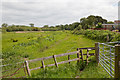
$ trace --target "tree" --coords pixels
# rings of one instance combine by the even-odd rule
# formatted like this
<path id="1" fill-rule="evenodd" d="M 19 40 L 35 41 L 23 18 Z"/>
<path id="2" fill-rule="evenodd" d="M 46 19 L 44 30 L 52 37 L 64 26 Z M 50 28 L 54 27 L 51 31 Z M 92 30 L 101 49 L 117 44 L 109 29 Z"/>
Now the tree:
<path id="1" fill-rule="evenodd" d="M 32 27 L 34 27 L 34 24 L 32 23 L 28 24 Z"/>
<path id="2" fill-rule="evenodd" d="M 80 19 L 80 24 L 81 24 L 83 29 L 91 28 L 95 26 L 99 23 L 105 24 L 106 22 L 107 24 L 107 20 L 102 18 L 101 16 L 97 16 L 91 15 L 86 18 L 85 17 Z"/>
<path id="3" fill-rule="evenodd" d="M 14 28 L 17 26 L 13 24 L 9 27 Z"/>
<path id="4" fill-rule="evenodd" d="M 65 24 L 64 28 L 65 26 L 65 30 L 69 30 L 69 25 L 67 24 Z"/>
<path id="5" fill-rule="evenodd" d="M 81 30 L 82 30 L 82 26 L 81 25 L 77 25 L 79 26 L 77 27 L 73 30 L 73 35 L 76 31 Z"/>
<path id="6" fill-rule="evenodd" d="M 71 30 L 75 29 L 76 28 L 77 28 L 80 23 L 79 22 L 75 22 L 73 23 L 72 24 L 72 29 Z"/>
<path id="7" fill-rule="evenodd" d="M 97 28 L 103 28 L 102 25 L 102 23 L 98 23 L 96 27 Z"/>
<path id="8" fill-rule="evenodd" d="M 50 26 L 50 28 L 54 28 L 54 26 Z"/>
<path id="9" fill-rule="evenodd" d="M 64 25 L 61 24 L 58 28 L 62 30 L 66 29 L 65 28 Z"/>
<path id="10" fill-rule="evenodd" d="M 87 29 L 88 27 L 88 19 L 86 18 L 81 18 L 80 21 L 81 26 L 82 24 L 82 29 Z"/>
<path id="11" fill-rule="evenodd" d="M 88 21 L 88 25 L 90 25 L 90 27 L 96 26 L 95 25 L 95 20 L 96 20 L 94 15 L 91 15 L 87 17 Z"/>
<path id="12" fill-rule="evenodd" d="M 101 24 L 105 23 L 103 24 L 107 23 L 107 20 L 102 18 L 101 16 L 95 16 L 96 20 L 95 21 L 95 25 L 99 23 L 103 23 Z"/>
<path id="13" fill-rule="evenodd" d="M 57 28 L 61 26 L 59 25 L 54 26 L 57 27 Z"/>
<path id="14" fill-rule="evenodd" d="M 44 25 L 43 28 L 48 28 L 49 26 L 48 25 Z"/>
<path id="15" fill-rule="evenodd" d="M 2 26 L 3 27 L 8 27 L 8 24 L 7 23 L 3 23 Z"/>
<path id="16" fill-rule="evenodd" d="M 106 23 L 108 24 L 114 24 L 114 22 L 110 21 L 108 22 Z"/>
<path id="17" fill-rule="evenodd" d="M 74 29 L 79 30 L 83 29 L 82 28 L 82 26 L 80 25 L 76 28 Z"/>

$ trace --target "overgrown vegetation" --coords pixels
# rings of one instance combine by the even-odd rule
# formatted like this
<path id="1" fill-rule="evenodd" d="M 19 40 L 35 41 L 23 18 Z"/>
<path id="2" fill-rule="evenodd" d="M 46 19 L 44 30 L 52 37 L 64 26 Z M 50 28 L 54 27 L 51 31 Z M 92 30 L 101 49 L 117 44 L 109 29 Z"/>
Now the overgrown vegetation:
<path id="1" fill-rule="evenodd" d="M 60 65 L 59 64 L 59 68 L 53 67 L 46 67 L 45 71 L 44 69 L 41 69 L 39 72 L 35 73 L 32 74 L 31 78 L 110 78 L 110 77 L 106 72 L 100 65 L 98 66 L 95 60 L 95 57 L 93 57 L 91 62 L 86 65 L 86 62 L 83 63 L 83 65 L 81 60 L 79 64 L 75 63 L 77 62 L 72 62 L 72 64 L 68 64 L 68 63 Z"/>
<path id="2" fill-rule="evenodd" d="M 75 30 L 74 29 L 73 34 L 81 35 L 80 34 L 84 35 L 89 38 L 91 39 L 105 41 L 120 41 L 120 34 L 115 32 L 112 32 L 108 30 L 92 30 L 88 29 L 86 30 L 80 29 L 82 30 Z"/>
<path id="3" fill-rule="evenodd" d="M 82 66 L 85 66 L 85 64 L 80 64 L 78 65 L 73 63 L 71 64 L 65 64 L 61 66 L 60 64 L 59 68 L 53 67 L 47 67 L 45 70 L 43 69 L 37 73 L 35 75 L 35 73 L 30 77 L 35 78 L 75 78 L 77 74 L 78 76 L 80 74 L 80 70 L 84 67 Z"/>
<path id="4" fill-rule="evenodd" d="M 75 50 L 79 47 L 94 47 L 95 40 L 91 40 L 81 35 L 76 35 L 72 34 L 68 31 L 63 32 L 61 31 L 52 31 L 50 32 L 42 32 L 26 33 L 12 33 L 14 32 L 4 33 L 2 34 L 3 38 L 2 42 L 3 46 L 2 50 L 3 52 L 3 64 L 11 64 L 26 60 L 25 59 L 25 58 L 29 59 L 33 59 L 37 58 L 46 57 L 50 56 L 54 54 L 55 55 L 64 53 L 68 52 L 77 51 Z M 70 66 L 67 64 L 59 65 L 59 68 L 53 67 L 46 68 L 44 71 L 43 69 L 32 71 L 31 74 L 32 72 L 32 77 L 41 78 L 60 78 L 64 77 L 65 78 L 73 78 L 80 75 L 78 74 L 82 73 L 80 72 L 80 68 L 75 68 L 77 67 L 76 62 L 71 62 Z M 31 69 L 32 68 L 39 67 L 41 62 L 37 61 L 39 62 L 37 62 L 33 64 L 29 64 Z M 64 60 L 67 60 L 67 56 L 64 57 L 58 58 L 57 57 L 57 61 L 60 62 Z M 54 63 L 53 60 L 46 60 L 44 63 L 46 64 L 44 65 Z M 71 56 L 71 59 L 76 58 L 76 55 L 72 55 L 74 56 Z M 17 42 L 13 42 L 13 40 L 18 40 Z M 5 69 L 9 69 L 7 68 L 3 68 L 3 70 Z M 13 67 L 15 67 L 14 65 Z M 100 75 L 99 73 L 98 75 Z"/>
<path id="5" fill-rule="evenodd" d="M 13 26 L 8 26 L 10 27 L 6 27 L 2 28 L 2 32 L 7 32 L 20 31 L 40 31 L 41 29 L 37 27 L 33 27 L 23 26 L 17 26 L 19 27 Z"/>

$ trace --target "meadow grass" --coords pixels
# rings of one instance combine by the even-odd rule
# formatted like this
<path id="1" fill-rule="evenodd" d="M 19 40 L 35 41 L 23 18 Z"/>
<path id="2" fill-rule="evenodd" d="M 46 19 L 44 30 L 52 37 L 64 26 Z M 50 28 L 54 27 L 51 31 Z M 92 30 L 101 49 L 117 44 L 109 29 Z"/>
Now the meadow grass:
<path id="1" fill-rule="evenodd" d="M 90 47 L 94 47 L 96 41 L 87 38 L 82 35 L 76 35 L 72 34 L 68 31 L 47 31 L 45 32 L 40 32 L 22 33 L 17 33 L 13 32 L 5 33 L 2 34 L 2 46 L 3 60 L 3 64 L 15 63 L 20 61 L 24 61 L 26 58 L 27 60 L 39 58 L 46 57 L 54 55 L 76 51 L 77 48 Z M 32 75 L 32 77 L 37 78 L 74 78 L 77 76 L 80 78 L 87 78 L 92 77 L 102 78 L 107 77 L 107 75 L 103 76 L 104 74 L 99 73 L 95 71 L 93 74 L 86 76 L 86 74 L 92 72 L 90 71 L 94 71 L 92 68 L 92 67 L 96 69 L 97 71 L 104 70 L 100 67 L 98 66 L 97 68 L 95 61 L 89 63 L 87 70 L 86 69 L 81 72 L 80 69 L 82 69 L 84 65 L 76 65 L 76 60 L 75 62 L 71 62 L 71 64 L 63 64 L 59 65 L 59 68 L 54 67 L 56 66 L 46 68 L 45 70 L 42 69 L 31 71 Z M 33 68 L 41 66 L 41 62 L 39 61 L 38 61 L 34 63 L 30 63 L 30 68 Z M 58 58 L 57 57 L 57 62 L 67 60 L 67 56 L 64 57 Z M 54 63 L 53 59 L 49 59 L 51 60 L 45 60 L 45 65 Z M 76 55 L 72 55 L 70 59 L 78 57 Z M 99 75 L 95 77 L 94 75 L 95 73 Z M 86 53 L 86 51 L 83 52 Z M 89 58 L 92 59 L 92 58 L 93 57 Z M 93 52 L 95 51 L 90 51 Z M 107 72 L 102 72 L 105 73 Z M 85 60 L 85 57 L 84 58 Z M 92 75 L 94 76 L 91 76 Z"/>

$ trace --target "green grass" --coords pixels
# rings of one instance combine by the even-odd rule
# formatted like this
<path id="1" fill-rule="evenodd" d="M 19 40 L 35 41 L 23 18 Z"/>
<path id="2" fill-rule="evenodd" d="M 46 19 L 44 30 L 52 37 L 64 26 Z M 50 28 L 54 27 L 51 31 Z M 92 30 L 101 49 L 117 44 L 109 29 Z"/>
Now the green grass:
<path id="1" fill-rule="evenodd" d="M 63 32 L 61 31 L 53 31 L 49 32 L 50 31 L 46 32 L 40 32 L 22 33 L 13 33 L 15 32 L 3 33 L 2 36 L 2 44 L 3 60 L 3 64 L 14 63 L 21 61 L 24 61 L 27 57 L 27 60 L 50 56 L 60 54 L 69 52 L 76 51 L 77 48 L 90 47 L 94 47 L 96 41 L 87 38 L 82 35 L 76 35 L 72 34 L 68 31 Z M 82 71 L 84 72 L 80 72 L 80 69 L 84 66 L 78 65 L 76 65 L 76 60 L 75 62 L 71 62 L 71 64 L 63 64 L 59 65 L 59 68 L 56 68 L 55 66 L 47 68 L 47 66 L 45 70 L 42 69 L 31 71 L 32 75 L 32 77 L 37 78 L 50 78 L 48 77 L 55 78 L 74 78 L 77 76 L 79 76 L 81 78 L 85 78 L 94 77 L 94 76 L 95 73 L 101 76 L 95 76 L 98 78 L 104 78 L 103 74 L 96 72 L 95 72 L 92 74 L 87 76 L 85 76 L 87 72 L 86 73 L 86 68 Z M 104 70 L 99 67 L 96 67 L 96 63 L 94 62 L 89 64 L 87 69 L 89 69 L 88 71 L 90 74 L 92 67 L 96 68 L 96 70 Z M 41 61 L 37 61 L 39 62 L 31 63 L 30 64 L 30 68 L 33 68 L 41 66 Z M 67 56 L 63 57 L 59 57 L 57 58 L 57 62 L 58 62 L 62 61 L 67 60 Z M 54 60 L 52 59 L 48 60 L 45 60 L 45 65 L 49 64 L 53 64 L 54 62 Z M 76 55 L 72 55 L 71 58 L 76 58 Z M 93 57 L 89 58 L 91 59 L 95 58 Z M 13 42 L 16 41 L 17 39 L 17 42 Z M 83 52 L 86 53 L 86 51 Z M 105 77 L 107 77 L 106 74 Z M 105 73 L 107 72 L 102 72 Z M 94 75 L 92 76 L 90 75 Z M 84 58 L 85 60 L 85 57 Z"/>
<path id="2" fill-rule="evenodd" d="M 110 78 L 109 74 L 105 71 L 101 65 L 96 65 L 98 64 L 94 61 L 91 62 L 87 65 L 89 66 L 86 66 L 84 70 L 81 72 L 79 76 L 81 77 L 79 78 Z"/>

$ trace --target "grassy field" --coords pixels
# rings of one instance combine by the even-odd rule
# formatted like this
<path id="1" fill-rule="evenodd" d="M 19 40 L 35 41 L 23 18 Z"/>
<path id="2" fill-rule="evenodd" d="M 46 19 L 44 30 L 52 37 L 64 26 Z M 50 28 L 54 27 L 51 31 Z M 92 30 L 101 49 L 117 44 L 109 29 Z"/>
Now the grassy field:
<path id="1" fill-rule="evenodd" d="M 49 31 L 47 32 L 39 32 L 21 33 L 17 33 L 13 32 L 5 33 L 2 34 L 2 46 L 3 60 L 3 64 L 8 64 L 15 63 L 21 61 L 33 59 L 37 58 L 46 57 L 53 55 L 65 53 L 69 52 L 76 51 L 77 48 L 90 47 L 94 47 L 96 41 L 88 39 L 82 35 L 76 35 L 72 34 L 68 31 L 62 32 L 64 31 L 53 31 L 49 32 Z M 81 64 L 77 65 L 76 62 L 71 62 L 71 64 L 63 64 L 59 65 L 59 68 L 53 67 L 46 68 L 45 70 L 41 69 L 42 70 L 36 70 L 31 72 L 32 74 L 32 76 L 30 77 L 37 78 L 75 78 L 107 78 L 109 77 L 106 73 L 101 67 L 96 65 L 94 57 L 91 57 L 92 61 L 87 65 L 83 71 L 80 71 L 85 65 L 86 64 L 82 65 Z M 35 62 L 37 63 L 30 64 L 30 68 L 32 68 L 37 67 L 41 65 L 39 62 Z M 64 57 L 58 58 L 57 59 L 58 62 L 65 60 L 67 60 L 67 56 Z M 51 60 L 47 60 L 43 63 L 48 64 L 54 63 L 53 59 L 49 59 Z M 76 55 L 74 55 L 70 58 L 76 58 Z M 85 50 L 84 52 L 86 52 Z"/>

